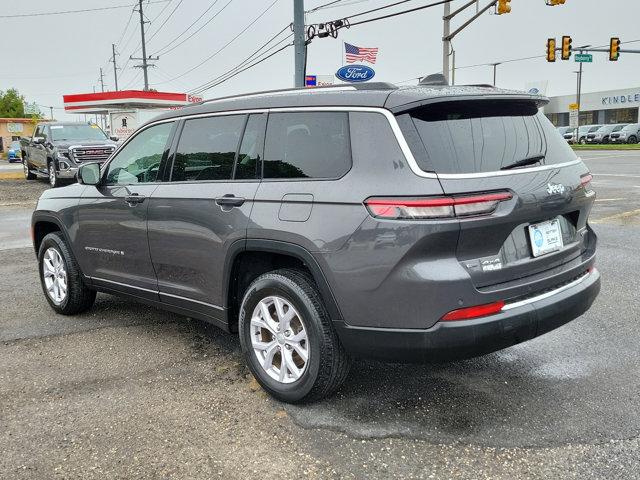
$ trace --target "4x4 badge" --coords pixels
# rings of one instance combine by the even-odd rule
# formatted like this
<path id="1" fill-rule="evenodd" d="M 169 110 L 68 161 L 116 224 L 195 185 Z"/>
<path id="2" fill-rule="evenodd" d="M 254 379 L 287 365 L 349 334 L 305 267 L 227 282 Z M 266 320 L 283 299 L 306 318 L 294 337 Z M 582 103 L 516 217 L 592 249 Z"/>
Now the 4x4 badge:
<path id="1" fill-rule="evenodd" d="M 564 194 L 565 190 L 565 186 L 562 184 L 553 184 L 549 183 L 547 186 L 547 192 L 549 195 L 558 194 Z"/>

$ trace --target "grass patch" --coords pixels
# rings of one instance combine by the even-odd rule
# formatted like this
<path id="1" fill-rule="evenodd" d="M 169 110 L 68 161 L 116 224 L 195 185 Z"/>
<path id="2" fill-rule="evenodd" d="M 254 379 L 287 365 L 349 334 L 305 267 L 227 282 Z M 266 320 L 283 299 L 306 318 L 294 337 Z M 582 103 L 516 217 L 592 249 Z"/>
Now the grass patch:
<path id="1" fill-rule="evenodd" d="M 640 144 L 605 144 L 603 145 L 570 145 L 575 150 L 640 150 Z"/>

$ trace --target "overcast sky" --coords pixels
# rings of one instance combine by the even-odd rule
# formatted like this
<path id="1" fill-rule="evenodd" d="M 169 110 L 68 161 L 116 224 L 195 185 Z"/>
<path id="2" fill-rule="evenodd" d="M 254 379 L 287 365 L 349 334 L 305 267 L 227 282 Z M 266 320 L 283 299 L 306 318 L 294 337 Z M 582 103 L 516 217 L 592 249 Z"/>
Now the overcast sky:
<path id="1" fill-rule="evenodd" d="M 454 40 L 457 66 L 464 66 L 538 55 L 537 59 L 498 66 L 498 86 L 520 89 L 529 81 L 550 80 L 548 95 L 569 94 L 575 92 L 576 64 L 572 61 L 547 64 L 544 57 L 546 38 L 572 35 L 575 45 L 607 45 L 611 36 L 619 36 L 623 41 L 640 40 L 640 0 L 568 0 L 564 6 L 547 7 L 542 0 L 512 0 L 512 14 L 499 16 L 487 12 Z M 95 85 L 98 90 L 99 67 L 103 66 L 107 90 L 114 89 L 112 64 L 108 63 L 112 43 L 118 43 L 118 64 L 123 65 L 140 40 L 137 12 L 131 17 L 131 7 L 106 11 L 21 18 L 0 18 L 1 46 L 3 65 L 0 75 L 0 91 L 14 86 L 30 101 L 62 108 L 62 94 L 90 92 Z M 166 91 L 187 91 L 216 77 L 238 64 L 292 20 L 293 0 L 278 0 L 254 25 L 209 61 L 202 62 L 226 44 L 267 8 L 274 0 L 219 0 L 179 41 L 185 38 L 224 7 L 223 11 L 199 32 L 174 50 L 161 55 L 156 68 L 150 71 L 151 88 Z M 333 74 L 342 63 L 342 42 L 380 49 L 376 70 L 376 80 L 398 82 L 441 70 L 442 6 L 342 30 L 338 38 L 315 39 L 309 47 L 307 74 Z M 152 0 L 145 8 L 145 16 L 153 22 L 148 25 L 148 54 L 153 55 L 182 32 L 212 4 L 214 0 L 172 0 L 168 3 Z M 203 94 L 208 98 L 243 92 L 293 86 L 293 47 L 289 49 Z M 623 54 L 617 63 L 609 62 L 606 53 L 594 55 L 594 63 L 586 66 L 583 82 L 585 92 L 640 86 L 640 55 Z M 3 0 L 0 15 L 36 13 L 133 4 L 133 0 L 55 0 Z M 393 2 L 375 0 L 344 0 L 336 5 L 307 15 L 307 24 L 340 18 Z M 463 68 L 456 72 L 456 83 L 491 83 L 492 68 L 485 67 Z M 120 88 L 143 88 L 140 70 L 132 68 L 136 62 L 130 61 L 120 75 Z M 376 13 L 372 16 L 427 4 L 431 0 L 412 0 L 403 5 Z M 330 0 L 305 0 L 306 11 Z M 462 13 L 454 22 L 454 28 L 469 17 Z M 454 0 L 453 9 L 464 4 L 468 0 Z M 57 111 L 57 118 L 75 118 Z M 627 47 L 640 49 L 640 41 Z M 168 82 L 194 67 L 194 71 Z"/>

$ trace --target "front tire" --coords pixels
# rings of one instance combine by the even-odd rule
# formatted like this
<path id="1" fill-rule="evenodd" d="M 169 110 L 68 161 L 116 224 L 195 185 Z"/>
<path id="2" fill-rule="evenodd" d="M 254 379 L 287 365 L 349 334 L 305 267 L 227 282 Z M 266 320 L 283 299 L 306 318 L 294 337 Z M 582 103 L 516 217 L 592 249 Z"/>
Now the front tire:
<path id="1" fill-rule="evenodd" d="M 55 188 L 59 186 L 59 181 L 55 164 L 56 163 L 52 160 L 48 162 L 48 173 L 49 183 L 51 187 L 51 188 Z"/>
<path id="2" fill-rule="evenodd" d="M 27 159 L 23 157 L 23 168 L 26 181 L 27 180 L 35 180 L 36 176 L 31 170 Z"/>
<path id="3" fill-rule="evenodd" d="M 38 263 L 42 288 L 46 298 L 52 308 L 58 313 L 65 315 L 74 315 L 88 310 L 94 303 L 96 296 L 96 291 L 88 288 L 84 282 L 78 265 L 63 235 L 59 232 L 54 232 L 45 236 L 40 246 L 38 254 Z"/>
<path id="4" fill-rule="evenodd" d="M 255 378 L 268 393 L 277 399 L 289 403 L 297 403 L 315 401 L 333 394 L 343 383 L 349 371 L 350 361 L 339 340 L 313 280 L 308 274 L 299 270 L 283 269 L 261 275 L 247 289 L 240 308 L 239 329 L 241 346 L 249 367 Z"/>
<path id="5" fill-rule="evenodd" d="M 634 144 L 638 143 L 638 140 L 636 136 L 630 136 L 627 142 L 629 144 Z"/>

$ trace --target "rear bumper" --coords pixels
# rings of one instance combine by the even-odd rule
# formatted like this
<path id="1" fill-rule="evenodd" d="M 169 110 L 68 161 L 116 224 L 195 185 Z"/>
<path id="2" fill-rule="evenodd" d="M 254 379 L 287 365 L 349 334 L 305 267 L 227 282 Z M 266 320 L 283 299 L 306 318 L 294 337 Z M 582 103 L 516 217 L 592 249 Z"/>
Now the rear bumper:
<path id="1" fill-rule="evenodd" d="M 526 300 L 509 304 L 500 313 L 479 319 L 436 323 L 433 327 L 425 330 L 405 330 L 352 327 L 340 322 L 335 323 L 341 341 L 346 350 L 355 356 L 393 361 L 422 362 L 434 362 L 473 357 L 493 352 L 539 336 L 563 325 L 583 314 L 589 309 L 600 291 L 600 274 L 596 269 L 570 284 Z"/>

